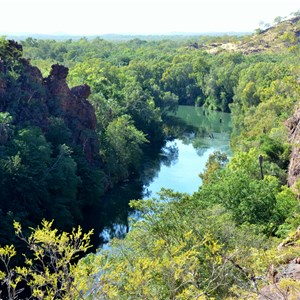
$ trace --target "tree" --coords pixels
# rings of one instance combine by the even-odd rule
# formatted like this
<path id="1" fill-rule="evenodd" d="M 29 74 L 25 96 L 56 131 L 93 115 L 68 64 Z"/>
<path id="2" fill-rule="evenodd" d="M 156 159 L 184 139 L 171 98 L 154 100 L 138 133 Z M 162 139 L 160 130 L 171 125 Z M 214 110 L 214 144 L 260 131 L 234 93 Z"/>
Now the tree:
<path id="1" fill-rule="evenodd" d="M 97 255 L 91 254 L 79 262 L 81 282 L 80 287 L 91 292 L 92 298 L 121 299 L 128 299 L 132 298 L 141 299 L 206 299 L 210 298 L 223 299 L 232 295 L 231 289 L 235 285 L 255 294 L 255 290 L 251 285 L 252 270 L 247 268 L 243 269 L 244 264 L 235 264 L 243 258 L 246 259 L 247 255 L 253 248 L 253 252 L 266 243 L 265 237 L 251 229 L 239 228 L 233 222 L 230 215 L 223 207 L 205 208 L 205 203 L 195 197 L 173 192 L 169 190 L 163 190 L 159 199 L 133 201 L 131 205 L 143 212 L 142 219 L 134 224 L 132 229 L 124 240 L 113 240 L 109 251 L 102 250 Z M 87 273 L 95 277 L 95 281 L 82 275 Z"/>
<path id="2" fill-rule="evenodd" d="M 139 165 L 142 153 L 141 146 L 147 142 L 145 135 L 134 126 L 131 119 L 128 115 L 124 115 L 112 121 L 107 127 L 105 139 L 105 145 L 103 148 L 102 156 L 105 163 L 106 170 L 113 181 L 127 178 L 132 171 L 136 171 Z"/>
<path id="3" fill-rule="evenodd" d="M 33 229 L 31 234 L 27 239 L 23 234 L 20 223 L 14 222 L 15 234 L 25 243 L 33 256 L 25 256 L 25 262 L 23 267 L 11 267 L 11 261 L 17 253 L 14 246 L 6 246 L 0 247 L 0 260 L 4 267 L 4 271 L 0 271 L 0 283 L 6 287 L 9 300 L 17 299 L 18 295 L 22 295 L 22 287 L 26 286 L 30 291 L 29 299 L 62 299 L 69 300 L 78 298 L 82 298 L 82 295 L 75 285 L 74 279 L 76 275 L 76 262 L 80 254 L 86 252 L 90 246 L 90 238 L 92 231 L 86 234 L 83 233 L 81 228 L 75 229 L 69 234 L 65 232 L 59 233 L 57 229 L 52 229 L 52 222 L 43 220 L 40 227 Z"/>
<path id="4" fill-rule="evenodd" d="M 45 176 L 45 172 L 51 164 L 51 149 L 40 129 L 35 127 L 30 127 L 19 130 L 7 149 L 6 154 L 2 159 L 1 167 L 4 173 L 4 180 L 0 183 L 2 192 L 0 196 L 0 200 L 1 208 L 5 211 L 11 210 L 11 211 L 15 212 L 19 211 L 26 212 L 31 215 L 33 219 L 37 218 L 40 214 L 42 207 L 40 206 L 42 199 L 46 199 L 49 195 L 47 189 L 47 184 Z M 10 199 L 9 204 L 6 199 Z"/>
<path id="5" fill-rule="evenodd" d="M 226 163 L 228 163 L 228 158 L 226 154 L 219 151 L 215 151 L 213 154 L 209 155 L 208 161 L 206 163 L 204 172 L 200 174 L 200 178 L 201 178 L 204 184 L 206 184 L 214 182 L 214 181 L 219 179 L 217 174 L 216 173 L 220 170 L 225 167 Z"/>
<path id="6" fill-rule="evenodd" d="M 263 231 L 269 234 L 274 234 L 280 225 L 290 216 L 296 211 L 295 200 L 295 194 L 286 192 L 283 194 L 280 185 L 279 179 L 274 176 L 274 163 L 270 163 L 265 155 L 263 167 L 265 177 L 261 180 L 258 160 L 259 152 L 253 149 L 247 153 L 243 151 L 235 154 L 225 168 L 213 173 L 214 176 L 212 180 L 202 186 L 197 195 L 209 205 L 220 204 L 229 210 L 237 224 L 249 223 L 259 225 Z M 284 208 L 284 206 L 289 207 L 290 211 Z"/>
<path id="7" fill-rule="evenodd" d="M 295 17 L 299 17 L 300 15 L 300 10 L 293 12 L 290 14 Z"/>
<path id="8" fill-rule="evenodd" d="M 193 62 L 191 61 L 192 55 L 183 54 L 174 56 L 172 63 L 165 71 L 162 76 L 161 81 L 164 87 L 164 90 L 173 93 L 177 96 L 179 100 L 179 104 L 193 105 L 198 97 L 202 93 L 196 83 L 195 77 L 193 75 Z"/>
<path id="9" fill-rule="evenodd" d="M 14 131 L 14 127 L 12 124 L 12 117 L 9 113 L 5 112 L 4 113 L 0 112 L 0 145 L 6 143 L 12 135 Z"/>
<path id="10" fill-rule="evenodd" d="M 81 216 L 80 212 L 81 204 L 78 199 L 78 189 L 82 179 L 77 175 L 78 173 L 77 164 L 72 156 L 72 150 L 64 144 L 58 147 L 58 152 L 57 156 L 52 158 L 51 164 L 46 171 L 45 169 L 44 177 L 46 178 L 49 195 L 48 201 L 46 200 L 43 204 L 45 208 L 44 211 L 43 216 L 49 219 L 55 218 L 55 223 L 58 228 L 63 229 L 68 229 L 72 227 Z"/>
<path id="11" fill-rule="evenodd" d="M 283 19 L 281 16 L 277 16 L 274 20 L 275 25 L 276 24 L 279 24 Z"/>

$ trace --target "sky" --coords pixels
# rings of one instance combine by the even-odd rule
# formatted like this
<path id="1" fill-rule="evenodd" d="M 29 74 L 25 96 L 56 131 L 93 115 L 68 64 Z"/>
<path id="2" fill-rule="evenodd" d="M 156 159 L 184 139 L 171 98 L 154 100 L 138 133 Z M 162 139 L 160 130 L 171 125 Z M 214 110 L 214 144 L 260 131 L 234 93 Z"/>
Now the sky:
<path id="1" fill-rule="evenodd" d="M 86 36 L 91 35 L 114 34 L 154 34 L 187 33 L 228 32 L 252 32 L 259 27 L 261 22 L 272 23 L 277 16 L 289 17 L 291 13 L 300 10 L 300 0 L 233 0 L 229 1 L 223 0 L 137 0 L 58 0 L 33 0 L 29 1 L 23 0 L 0 0 L 1 9 L 0 24 L 0 35 L 27 34 L 58 34 Z"/>

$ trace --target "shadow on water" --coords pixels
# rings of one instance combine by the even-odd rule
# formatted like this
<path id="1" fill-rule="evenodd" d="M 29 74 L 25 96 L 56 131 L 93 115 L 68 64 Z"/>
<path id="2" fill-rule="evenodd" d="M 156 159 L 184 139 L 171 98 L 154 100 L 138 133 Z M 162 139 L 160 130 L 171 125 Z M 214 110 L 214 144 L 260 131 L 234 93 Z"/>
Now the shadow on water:
<path id="1" fill-rule="evenodd" d="M 174 188 L 167 185 L 171 182 L 178 191 L 185 192 L 187 191 L 179 188 L 186 188 L 189 193 L 195 192 L 202 183 L 198 175 L 203 169 L 208 158 L 209 154 L 217 150 L 224 152 L 230 155 L 230 134 L 231 130 L 230 115 L 225 113 L 210 111 L 189 106 L 180 106 L 177 113 L 168 117 L 165 122 L 165 132 L 168 137 L 164 145 L 148 146 L 144 149 L 145 155 L 142 162 L 140 172 L 133 177 L 127 182 L 123 182 L 110 191 L 101 199 L 97 205 L 85 209 L 84 214 L 84 221 L 82 225 L 85 230 L 94 229 L 94 240 L 92 240 L 92 245 L 100 245 L 107 242 L 114 237 L 123 238 L 129 230 L 129 217 L 136 217 L 136 212 L 130 208 L 128 204 L 130 200 L 147 198 L 155 196 L 155 192 L 159 191 L 161 187 Z M 188 175 L 194 177 L 197 181 L 191 183 L 192 179 L 188 178 Z M 195 166 L 199 169 L 194 170 L 190 170 Z M 172 177 L 175 177 L 173 184 Z"/>
<path id="2" fill-rule="evenodd" d="M 143 185 L 136 177 L 129 182 L 122 183 L 117 186 L 100 199 L 99 203 L 85 209 L 83 213 L 84 215 L 84 221 L 82 225 L 85 230 L 95 229 L 94 230 L 93 240 L 91 242 L 94 246 L 100 245 L 115 237 L 122 238 L 126 235 L 129 227 L 128 221 L 128 217 L 133 211 L 128 204 L 131 199 L 139 199 L 143 197 Z"/>
<path id="3" fill-rule="evenodd" d="M 91 240 L 92 245 L 101 245 L 106 243 L 114 237 L 123 238 L 129 230 L 129 220 L 131 216 L 137 217 L 136 212 L 128 206 L 130 200 L 148 198 L 147 191 L 144 186 L 148 184 L 158 175 L 161 165 L 171 166 L 176 160 L 178 156 L 178 149 L 172 146 L 168 147 L 161 145 L 159 147 L 149 146 L 144 149 L 145 155 L 142 162 L 140 172 L 131 177 L 130 180 L 121 183 L 117 185 L 103 196 L 97 204 L 89 207 L 86 207 L 83 212 L 84 218 L 82 225 L 85 231 L 94 229 L 94 233 L 92 241 Z"/>

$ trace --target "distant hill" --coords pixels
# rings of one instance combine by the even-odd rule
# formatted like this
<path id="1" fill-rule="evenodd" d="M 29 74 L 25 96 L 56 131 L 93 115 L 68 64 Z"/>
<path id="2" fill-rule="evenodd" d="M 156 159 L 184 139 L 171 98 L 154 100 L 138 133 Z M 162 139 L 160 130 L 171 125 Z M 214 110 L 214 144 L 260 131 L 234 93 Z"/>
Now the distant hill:
<path id="1" fill-rule="evenodd" d="M 300 42 L 300 16 L 299 16 L 281 22 L 264 30 L 257 30 L 257 32 L 250 40 L 240 45 L 239 49 L 245 52 L 253 52 L 270 51 L 275 52 L 280 51 L 284 49 L 290 48 L 299 44 Z"/>
<path id="2" fill-rule="evenodd" d="M 172 33 L 156 34 L 113 34 L 91 35 L 78 35 L 56 34 L 37 34 L 23 33 L 11 35 L 4 35 L 9 39 L 17 41 L 24 40 L 30 37 L 36 39 L 51 40 L 62 41 L 71 39 L 76 41 L 82 38 L 93 39 L 98 37 L 110 41 L 126 41 L 131 40 L 137 38 L 145 40 L 152 40 L 175 39 L 180 39 L 188 37 L 193 37 L 210 36 L 214 37 L 227 36 L 242 36 L 249 35 L 249 32 L 205 32 L 201 33 L 181 32 L 170 32 Z"/>
<path id="3" fill-rule="evenodd" d="M 216 43 L 203 46 L 205 48 L 211 53 L 217 53 L 223 51 L 240 51 L 246 54 L 252 53 L 265 52 L 278 52 L 287 49 L 291 50 L 295 47 L 300 44 L 300 16 L 298 16 L 293 18 L 279 22 L 275 25 L 271 26 L 264 30 L 258 29 L 256 31 L 253 35 L 247 37 L 243 40 L 236 43 Z"/>

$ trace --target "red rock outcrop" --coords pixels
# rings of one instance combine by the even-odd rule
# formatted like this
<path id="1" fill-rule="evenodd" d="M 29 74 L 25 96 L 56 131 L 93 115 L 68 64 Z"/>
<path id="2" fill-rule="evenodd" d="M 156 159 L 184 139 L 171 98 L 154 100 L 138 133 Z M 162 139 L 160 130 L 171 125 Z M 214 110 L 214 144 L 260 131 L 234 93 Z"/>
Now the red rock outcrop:
<path id="1" fill-rule="evenodd" d="M 98 140 L 96 132 L 97 121 L 94 109 L 87 99 L 90 94 L 90 86 L 84 85 L 70 89 L 67 84 L 66 80 L 68 73 L 68 68 L 57 64 L 53 65 L 50 73 L 48 77 L 44 78 L 38 68 L 31 65 L 29 60 L 22 58 L 22 46 L 14 41 L 7 41 L 4 50 L 3 58 L 0 55 L 0 112 L 5 111 L 9 112 L 13 116 L 14 124 L 29 124 L 40 127 L 45 133 L 48 130 L 51 117 L 57 117 L 62 118 L 72 134 L 72 140 L 73 144 L 81 147 L 88 161 L 99 165 L 100 161 Z M 16 78 L 10 77 L 13 69 Z"/>
<path id="2" fill-rule="evenodd" d="M 95 131 L 97 125 L 97 121 L 94 109 L 87 99 L 90 94 L 90 87 L 87 85 L 78 86 L 71 89 L 68 86 L 66 80 L 68 73 L 68 68 L 57 64 L 52 66 L 51 72 L 47 78 L 45 78 L 44 83 L 49 92 L 51 100 L 57 102 L 53 105 L 56 112 L 53 114 L 61 114 L 67 125 L 71 129 L 74 143 L 81 145 L 87 159 L 91 162 L 97 160 L 99 148 L 97 137 Z"/>
<path id="3" fill-rule="evenodd" d="M 290 162 L 288 170 L 288 182 L 289 186 L 293 186 L 296 182 L 300 176 L 300 107 L 298 107 L 295 112 L 293 116 L 287 120 L 286 125 L 289 131 L 289 141 L 292 147 Z"/>

